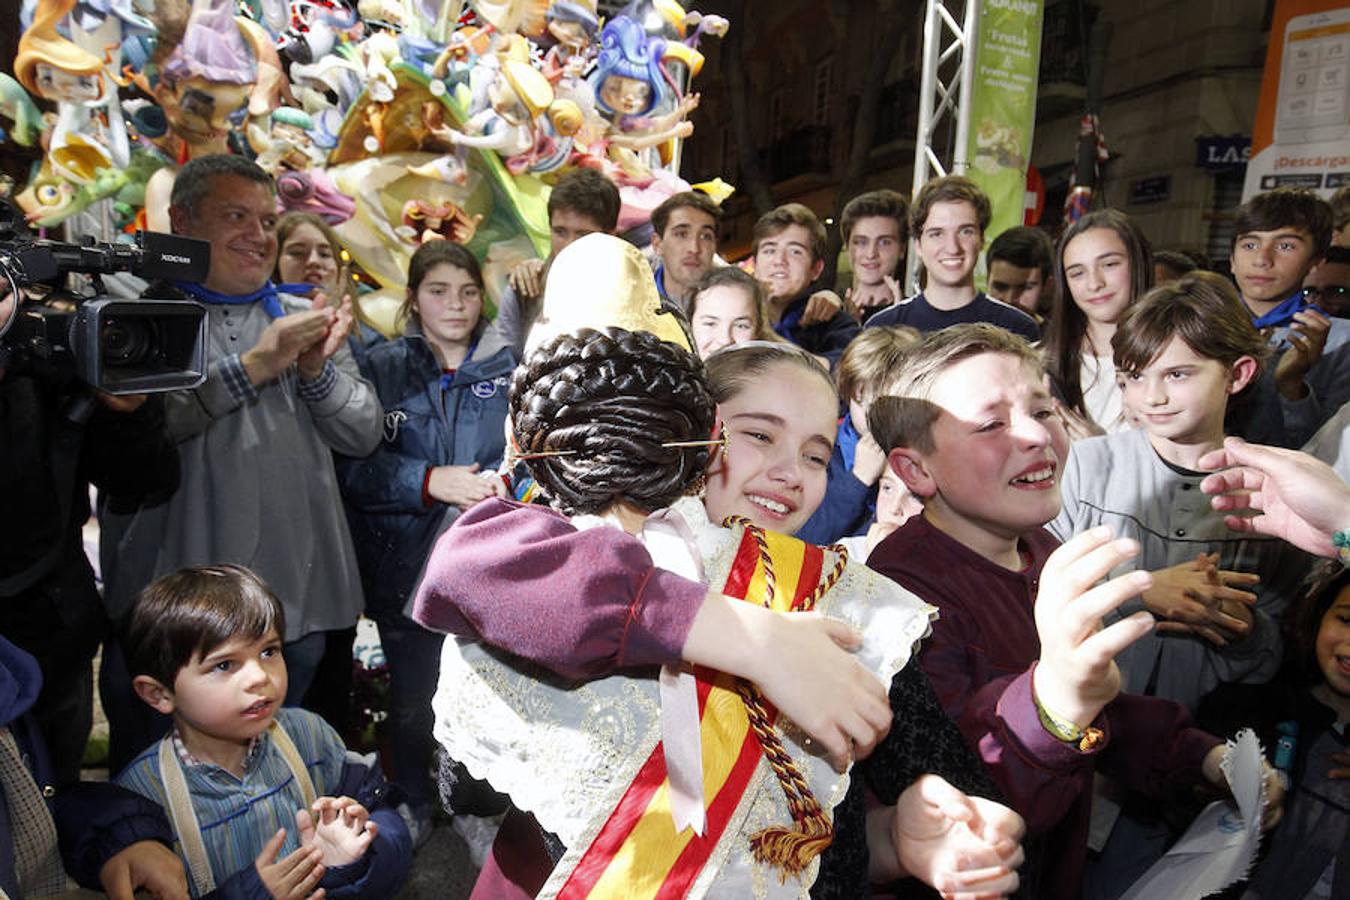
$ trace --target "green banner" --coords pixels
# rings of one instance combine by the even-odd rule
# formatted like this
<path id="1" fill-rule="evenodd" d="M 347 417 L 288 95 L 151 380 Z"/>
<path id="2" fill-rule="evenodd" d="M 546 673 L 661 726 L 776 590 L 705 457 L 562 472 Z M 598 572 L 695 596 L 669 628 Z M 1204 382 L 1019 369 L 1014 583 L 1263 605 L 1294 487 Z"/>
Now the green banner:
<path id="1" fill-rule="evenodd" d="M 966 174 L 988 194 L 994 215 L 985 237 L 988 243 L 1009 227 L 1023 225 L 1027 174 L 1034 130 L 1043 11 L 1043 0 L 982 0 L 980 10 L 969 123 L 968 168 Z"/>

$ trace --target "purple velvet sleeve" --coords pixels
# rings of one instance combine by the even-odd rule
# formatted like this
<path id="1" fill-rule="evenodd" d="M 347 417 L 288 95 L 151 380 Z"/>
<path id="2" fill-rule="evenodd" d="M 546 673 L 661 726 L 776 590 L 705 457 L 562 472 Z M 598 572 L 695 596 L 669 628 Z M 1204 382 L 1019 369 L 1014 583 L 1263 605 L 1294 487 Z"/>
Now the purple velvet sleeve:
<path id="1" fill-rule="evenodd" d="M 599 677 L 619 667 L 677 663 L 693 620 L 707 592 L 707 587 L 656 567 L 642 543 L 619 529 L 603 527 L 578 532 L 566 518 L 546 508 L 493 499 L 481 502 L 464 513 L 436 543 L 415 600 L 413 618 L 430 629 L 472 638 L 526 658 L 568 678 Z"/>
<path id="2" fill-rule="evenodd" d="M 1056 828 L 1090 787 L 1096 751 L 1083 752 L 1049 734 L 1040 722 L 1032 694 L 1034 666 L 1023 674 L 996 679 L 978 690 L 957 723 L 972 741 L 996 784 L 1003 790 L 1010 804 L 1026 821 L 1029 833 L 1036 834 Z M 1099 722 L 1107 736 L 1110 741 L 1110 728 Z"/>
<path id="3" fill-rule="evenodd" d="M 1033 692 L 1034 667 L 1023 674 L 996 679 L 974 693 L 957 723 L 973 742 L 991 775 L 1033 834 L 1055 827 L 1090 786 L 1093 767 L 1150 797 L 1158 798 L 1176 784 L 1200 780 L 1203 758 L 1220 740 L 1191 726 L 1184 707 L 1158 698 L 1121 694 L 1104 708 L 1094 725 L 1102 730 L 1104 740 L 1089 753 L 1054 737 L 1040 723 Z"/>
<path id="4" fill-rule="evenodd" d="M 1149 797 L 1161 797 L 1179 784 L 1200 782 L 1203 778 L 1202 767 L 1206 755 L 1223 741 L 1213 735 L 1192 726 L 1188 711 L 1179 704 L 1161 698 L 1121 693 L 1104 711 L 1110 720 L 1116 738 L 1103 751 L 1100 766 L 1101 771 Z"/>

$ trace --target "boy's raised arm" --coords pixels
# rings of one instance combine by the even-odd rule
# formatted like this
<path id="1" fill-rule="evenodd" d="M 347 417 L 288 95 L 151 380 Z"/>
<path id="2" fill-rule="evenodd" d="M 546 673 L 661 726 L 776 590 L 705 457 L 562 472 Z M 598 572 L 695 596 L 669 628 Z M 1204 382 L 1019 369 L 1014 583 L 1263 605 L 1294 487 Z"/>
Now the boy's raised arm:
<path id="1" fill-rule="evenodd" d="M 1041 643 L 1041 657 L 1033 680 L 1035 700 L 1042 709 L 1085 730 L 1120 690 L 1121 678 L 1114 656 L 1153 628 L 1154 618 L 1142 611 L 1103 628 L 1102 617 L 1152 585 L 1151 573 L 1135 571 L 1098 584 L 1112 569 L 1139 554 L 1138 542 L 1114 539 L 1110 528 L 1100 527 L 1081 533 L 1057 549 L 1045 563 L 1035 607 L 1035 619 Z"/>

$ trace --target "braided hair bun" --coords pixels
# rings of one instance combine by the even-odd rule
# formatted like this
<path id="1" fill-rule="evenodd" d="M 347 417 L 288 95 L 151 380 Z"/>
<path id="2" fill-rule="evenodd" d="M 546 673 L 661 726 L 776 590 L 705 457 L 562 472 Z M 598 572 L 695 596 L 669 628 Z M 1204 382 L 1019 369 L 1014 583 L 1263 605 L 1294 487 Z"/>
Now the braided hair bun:
<path id="1" fill-rule="evenodd" d="M 538 347 L 515 372 L 509 405 L 520 454 L 554 451 L 567 453 L 527 460 L 532 476 L 559 509 L 569 515 L 598 513 L 623 500 L 649 512 L 664 507 L 685 494 L 707 465 L 710 447 L 662 447 L 662 443 L 709 440 L 715 414 L 702 363 L 691 353 L 649 333 L 609 327 L 601 331 L 586 329 L 560 336 Z"/>

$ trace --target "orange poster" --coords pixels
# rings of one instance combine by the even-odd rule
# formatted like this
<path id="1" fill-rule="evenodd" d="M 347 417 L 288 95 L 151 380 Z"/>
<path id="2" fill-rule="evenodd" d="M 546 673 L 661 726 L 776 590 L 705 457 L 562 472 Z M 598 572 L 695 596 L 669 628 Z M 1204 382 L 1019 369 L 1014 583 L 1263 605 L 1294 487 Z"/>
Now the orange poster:
<path id="1" fill-rule="evenodd" d="M 1307 187 L 1329 197 L 1337 188 L 1350 184 L 1350 4 L 1342 0 L 1278 0 L 1275 8 L 1243 195 L 1244 202 L 1256 193 L 1282 186 Z"/>

